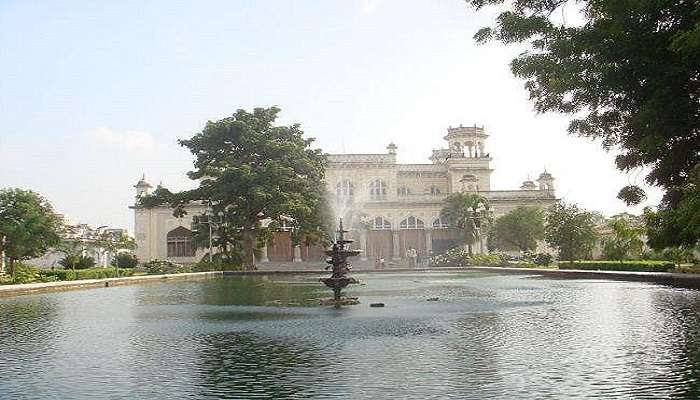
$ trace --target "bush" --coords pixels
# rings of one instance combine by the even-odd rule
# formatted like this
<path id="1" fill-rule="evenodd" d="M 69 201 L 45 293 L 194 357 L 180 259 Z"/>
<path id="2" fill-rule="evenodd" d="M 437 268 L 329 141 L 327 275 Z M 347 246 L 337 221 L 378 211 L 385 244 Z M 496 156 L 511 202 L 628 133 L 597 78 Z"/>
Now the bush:
<path id="1" fill-rule="evenodd" d="M 77 264 L 74 269 L 81 269 L 81 270 L 93 268 L 95 267 L 95 259 L 91 257 L 87 256 L 80 256 Z"/>
<path id="2" fill-rule="evenodd" d="M 471 256 L 466 255 L 464 259 L 464 264 L 470 266 L 502 266 L 503 262 L 502 258 L 497 254 L 474 254 Z"/>
<path id="3" fill-rule="evenodd" d="M 35 282 L 40 280 L 39 270 L 34 267 L 17 261 L 14 265 L 14 273 L 9 282 L 13 284 L 23 284 L 28 283 Z"/>
<path id="4" fill-rule="evenodd" d="M 138 264 L 138 260 L 136 256 L 128 253 L 118 253 L 112 261 L 112 265 L 121 268 L 135 268 Z"/>
<path id="5" fill-rule="evenodd" d="M 80 260 L 80 256 L 76 255 L 66 255 L 65 257 L 58 261 L 58 264 L 62 266 L 66 269 L 73 269 L 78 264 Z"/>
<path id="6" fill-rule="evenodd" d="M 551 264 L 553 260 L 553 256 L 547 253 L 537 253 L 533 258 L 533 262 L 538 266 L 547 266 Z"/>
<path id="7" fill-rule="evenodd" d="M 662 261 L 575 261 L 572 263 L 559 263 L 559 269 L 601 270 L 602 271 L 620 271 L 643 272 L 666 272 L 673 269 L 675 266 L 672 262 Z"/>
<path id="8" fill-rule="evenodd" d="M 438 267 L 459 267 L 464 266 L 464 259 L 468 256 L 467 252 L 463 249 L 453 248 L 442 254 L 430 257 L 430 265 Z"/>
<path id="9" fill-rule="evenodd" d="M 497 253 L 485 254 L 473 254 L 469 256 L 468 252 L 463 249 L 455 248 L 448 251 L 443 254 L 434 256 L 430 258 L 430 265 L 440 267 L 452 267 L 475 266 L 503 266 L 507 265 L 507 261 L 502 254 Z"/>
<path id="10" fill-rule="evenodd" d="M 67 269 L 45 270 L 39 271 L 42 281 L 67 281 L 74 280 L 97 279 L 111 278 L 116 277 L 116 268 L 92 268 L 90 269 L 85 269 L 75 270 Z M 128 270 L 120 270 L 119 275 L 121 277 L 133 275 L 133 270 L 126 269 Z"/>
<path id="11" fill-rule="evenodd" d="M 153 260 L 143 265 L 144 266 L 148 274 L 162 274 L 183 273 L 192 272 L 193 268 L 190 266 L 186 266 L 169 261 L 165 260 Z"/>

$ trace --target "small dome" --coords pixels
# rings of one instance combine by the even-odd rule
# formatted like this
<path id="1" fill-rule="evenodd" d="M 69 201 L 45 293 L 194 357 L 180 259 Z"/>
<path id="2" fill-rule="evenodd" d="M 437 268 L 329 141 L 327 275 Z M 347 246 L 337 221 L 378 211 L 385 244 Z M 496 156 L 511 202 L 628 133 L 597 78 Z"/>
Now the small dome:
<path id="1" fill-rule="evenodd" d="M 390 154 L 396 154 L 397 147 L 395 143 L 392 142 L 391 141 L 387 147 L 387 151 L 388 150 Z"/>
<path id="2" fill-rule="evenodd" d="M 520 188 L 520 189 L 525 190 L 536 190 L 537 188 L 537 187 L 534 182 L 530 180 L 527 180 L 523 182 Z"/>
<path id="3" fill-rule="evenodd" d="M 553 177 L 550 173 L 545 170 L 545 171 L 541 173 L 538 179 L 542 180 L 547 179 L 553 179 Z"/>
<path id="4" fill-rule="evenodd" d="M 139 180 L 135 186 L 137 188 L 146 187 L 151 188 L 152 186 L 145 180 L 145 176 L 144 174 L 140 180 Z"/>

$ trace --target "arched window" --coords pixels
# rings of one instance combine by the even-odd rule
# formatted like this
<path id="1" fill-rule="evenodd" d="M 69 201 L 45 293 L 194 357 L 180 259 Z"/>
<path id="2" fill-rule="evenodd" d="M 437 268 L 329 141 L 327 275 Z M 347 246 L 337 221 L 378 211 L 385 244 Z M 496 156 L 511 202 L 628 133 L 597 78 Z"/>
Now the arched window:
<path id="1" fill-rule="evenodd" d="M 430 187 L 429 192 L 432 195 L 437 195 L 441 194 L 441 193 L 440 189 L 436 186 L 435 187 L 434 185 Z"/>
<path id="2" fill-rule="evenodd" d="M 386 199 L 387 191 L 387 187 L 385 183 L 380 179 L 376 179 L 370 183 L 370 199 L 375 200 L 379 200 Z"/>
<path id="3" fill-rule="evenodd" d="M 401 196 L 406 196 L 410 194 L 410 189 L 406 187 L 402 187 L 398 189 L 398 195 Z"/>
<path id="4" fill-rule="evenodd" d="M 167 257 L 190 257 L 194 256 L 194 250 L 191 239 L 192 233 L 193 232 L 181 226 L 167 233 Z"/>
<path id="5" fill-rule="evenodd" d="M 435 229 L 444 229 L 449 228 L 449 224 L 448 223 L 444 218 L 441 217 L 433 221 L 432 226 Z"/>
<path id="6" fill-rule="evenodd" d="M 349 179 L 344 179 L 340 181 L 339 181 L 336 186 L 336 194 L 339 198 L 344 197 L 349 197 L 353 196 L 354 192 L 354 187 L 352 183 Z"/>
<path id="7" fill-rule="evenodd" d="M 400 222 L 400 224 L 399 228 L 402 229 L 424 229 L 424 222 L 421 220 L 413 216 L 411 216 L 407 218 Z"/>
<path id="8" fill-rule="evenodd" d="M 391 225 L 389 221 L 380 216 L 374 218 L 373 223 L 373 229 L 378 230 L 386 230 L 391 229 Z"/>

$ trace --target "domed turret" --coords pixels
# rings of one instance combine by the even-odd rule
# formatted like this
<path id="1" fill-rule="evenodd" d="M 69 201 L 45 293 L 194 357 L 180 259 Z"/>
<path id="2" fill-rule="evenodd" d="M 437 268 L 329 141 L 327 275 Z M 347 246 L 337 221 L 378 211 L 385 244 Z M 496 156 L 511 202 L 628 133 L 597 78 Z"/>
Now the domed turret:
<path id="1" fill-rule="evenodd" d="M 396 154 L 397 150 L 397 147 L 395 143 L 391 142 L 387 147 L 388 153 L 391 154 Z"/>
<path id="2" fill-rule="evenodd" d="M 133 188 L 136 188 L 136 196 L 137 198 L 141 197 L 150 193 L 150 189 L 152 188 L 152 185 L 147 182 L 145 178 L 145 173 Z"/>
<path id="3" fill-rule="evenodd" d="M 539 188 L 540 190 L 549 191 L 554 191 L 554 180 L 553 176 L 549 173 L 545 169 L 543 173 L 542 172 L 537 180 L 539 184 Z"/>
<path id="4" fill-rule="evenodd" d="M 528 179 L 522 183 L 522 184 L 520 188 L 522 190 L 537 190 L 537 187 L 534 182 Z"/>

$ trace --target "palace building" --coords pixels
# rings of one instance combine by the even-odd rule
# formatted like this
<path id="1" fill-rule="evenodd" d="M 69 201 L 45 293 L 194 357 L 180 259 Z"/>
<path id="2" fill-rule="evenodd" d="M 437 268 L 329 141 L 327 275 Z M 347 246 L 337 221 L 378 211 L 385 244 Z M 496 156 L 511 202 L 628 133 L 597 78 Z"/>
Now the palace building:
<path id="1" fill-rule="evenodd" d="M 477 193 L 488 199 L 494 218 L 502 215 L 519 206 L 535 206 L 548 207 L 556 201 L 553 176 L 544 170 L 535 182 L 526 179 L 518 190 L 493 190 L 490 183 L 492 158 L 486 144 L 488 137 L 483 127 L 449 127 L 445 137 L 447 148 L 433 150 L 426 164 L 397 164 L 397 145 L 390 143 L 385 154 L 329 154 L 326 175 L 326 185 L 337 215 L 343 217 L 357 248 L 362 250 L 361 260 L 404 260 L 408 249 L 415 249 L 419 257 L 443 252 L 456 244 L 457 235 L 439 215 L 447 195 L 457 192 Z M 190 241 L 192 217 L 206 212 L 206 205 L 194 204 L 188 207 L 186 218 L 175 218 L 167 205 L 148 209 L 135 205 L 135 234 L 138 247 L 136 253 L 142 262 L 154 259 L 166 259 L 180 263 L 197 262 L 206 251 L 193 251 Z M 263 249 L 262 261 L 285 262 L 317 261 L 323 257 L 322 249 L 317 246 L 292 246 L 291 234 L 284 225 L 267 247 Z M 151 186 L 143 179 L 135 185 L 137 198 L 150 191 Z M 484 251 L 484 238 L 475 247 L 475 251 Z"/>

